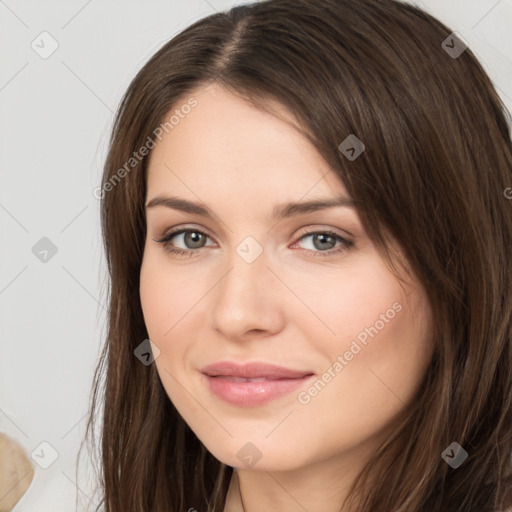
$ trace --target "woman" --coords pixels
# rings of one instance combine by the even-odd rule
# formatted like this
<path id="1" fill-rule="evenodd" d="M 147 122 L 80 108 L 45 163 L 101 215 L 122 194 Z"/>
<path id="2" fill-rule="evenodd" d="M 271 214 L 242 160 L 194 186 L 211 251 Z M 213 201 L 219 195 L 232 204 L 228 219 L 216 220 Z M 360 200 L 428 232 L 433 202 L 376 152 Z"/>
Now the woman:
<path id="1" fill-rule="evenodd" d="M 102 501 L 106 511 L 293 511 L 392 512 L 503 511 L 512 505 L 512 285 L 511 280 L 512 206 L 504 191 L 512 185 L 512 150 L 506 110 L 472 51 L 446 26 L 415 7 L 390 0 L 271 0 L 239 7 L 199 20 L 164 45 L 138 73 L 125 95 L 116 119 L 101 188 L 103 236 L 111 280 L 107 340 L 97 371 L 88 433 L 105 405 L 101 428 Z"/>

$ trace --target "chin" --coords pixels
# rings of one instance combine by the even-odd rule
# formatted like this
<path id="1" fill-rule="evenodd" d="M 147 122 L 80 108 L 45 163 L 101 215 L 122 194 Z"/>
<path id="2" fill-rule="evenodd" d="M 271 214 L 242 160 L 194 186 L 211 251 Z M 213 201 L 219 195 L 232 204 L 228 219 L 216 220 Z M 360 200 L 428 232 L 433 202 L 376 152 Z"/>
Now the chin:
<path id="1" fill-rule="evenodd" d="M 306 454 L 297 454 L 297 446 L 301 446 L 300 442 L 293 443 L 289 446 L 277 445 L 269 441 L 254 439 L 251 442 L 248 437 L 247 440 L 232 439 L 222 445 L 217 442 L 209 443 L 211 444 L 203 443 L 210 453 L 219 461 L 229 466 L 240 469 L 245 469 L 259 471 L 287 471 L 297 469 L 307 464 L 307 459 L 297 456 Z"/>

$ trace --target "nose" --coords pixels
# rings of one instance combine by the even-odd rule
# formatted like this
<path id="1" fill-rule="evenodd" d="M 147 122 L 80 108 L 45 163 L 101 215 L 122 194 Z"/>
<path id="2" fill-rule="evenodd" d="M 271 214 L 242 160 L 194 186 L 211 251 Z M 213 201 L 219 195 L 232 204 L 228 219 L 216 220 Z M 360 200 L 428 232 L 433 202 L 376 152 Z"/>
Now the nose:
<path id="1" fill-rule="evenodd" d="M 212 318 L 213 329 L 221 333 L 225 337 L 238 342 L 248 338 L 265 337 L 275 334 L 282 330 L 285 322 L 284 301 L 286 290 L 284 285 L 268 267 L 268 261 L 264 252 L 254 261 L 248 263 L 234 251 L 232 256 L 229 260 L 229 269 L 212 292 L 213 309 Z"/>

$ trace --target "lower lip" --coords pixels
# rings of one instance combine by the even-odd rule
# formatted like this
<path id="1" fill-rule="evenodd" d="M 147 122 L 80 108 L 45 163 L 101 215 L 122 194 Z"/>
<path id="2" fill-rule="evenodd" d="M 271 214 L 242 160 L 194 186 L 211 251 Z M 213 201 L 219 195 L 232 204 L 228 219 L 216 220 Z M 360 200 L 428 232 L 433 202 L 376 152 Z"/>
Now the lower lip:
<path id="1" fill-rule="evenodd" d="M 302 378 L 292 379 L 285 379 L 250 382 L 233 382 L 220 377 L 212 377 L 205 374 L 210 390 L 219 398 L 231 404 L 238 406 L 256 406 L 265 404 L 273 400 L 290 393 L 302 386 L 315 375 L 309 375 Z"/>

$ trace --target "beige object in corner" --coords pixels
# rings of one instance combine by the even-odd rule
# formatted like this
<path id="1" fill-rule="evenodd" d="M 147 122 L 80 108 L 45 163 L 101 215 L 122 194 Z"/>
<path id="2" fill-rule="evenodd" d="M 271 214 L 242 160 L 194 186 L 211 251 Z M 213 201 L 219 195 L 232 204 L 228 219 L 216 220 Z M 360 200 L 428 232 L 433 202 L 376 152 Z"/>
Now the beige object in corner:
<path id="1" fill-rule="evenodd" d="M 33 467 L 24 449 L 18 442 L 4 434 L 0 432 L 0 512 L 8 512 L 12 510 L 16 504 L 25 493 L 32 482 L 34 471 Z"/>

